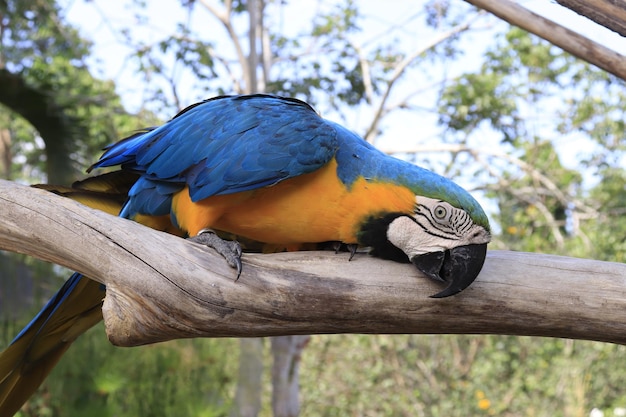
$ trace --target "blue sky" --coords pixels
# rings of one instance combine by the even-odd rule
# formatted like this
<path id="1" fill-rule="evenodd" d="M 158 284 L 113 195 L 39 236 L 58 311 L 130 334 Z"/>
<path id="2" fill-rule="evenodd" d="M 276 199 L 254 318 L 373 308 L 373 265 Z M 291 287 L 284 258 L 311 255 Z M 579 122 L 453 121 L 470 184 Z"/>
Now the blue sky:
<path id="1" fill-rule="evenodd" d="M 163 1 L 147 1 L 146 22 L 140 22 L 126 0 L 62 0 L 67 20 L 79 28 L 83 36 L 94 42 L 93 53 L 90 63 L 95 74 L 103 78 L 114 80 L 125 105 L 131 111 L 138 109 L 146 98 L 144 90 L 145 78 L 139 74 L 129 57 L 134 50 L 124 44 L 123 28 L 132 28 L 132 37 L 150 43 L 170 33 L 175 33 L 177 24 L 189 18 L 195 31 L 205 38 L 215 41 L 219 52 L 227 56 L 234 56 L 222 25 L 207 13 L 202 6 L 197 5 L 190 17 L 177 0 Z M 423 3 L 398 0 L 362 0 L 357 3 L 364 18 L 362 33 L 355 37 L 355 41 L 367 48 L 381 41 L 392 41 L 397 48 L 408 53 L 423 45 L 436 34 L 431 28 L 408 23 L 415 14 L 422 10 Z M 477 22 L 480 30 L 462 35 L 463 55 L 446 68 L 436 65 L 414 68 L 405 75 L 392 94 L 390 102 L 401 99 L 410 91 L 425 89 L 412 100 L 413 106 L 431 108 L 436 96 L 436 85 L 444 72 L 449 79 L 478 67 L 482 61 L 481 57 L 486 46 L 492 43 L 494 34 L 506 27 L 505 23 L 493 17 L 487 17 Z M 384 130 L 376 145 L 385 149 L 405 149 L 420 145 L 441 142 L 441 128 L 437 124 L 438 115 L 430 111 L 412 112 L 399 110 L 389 115 L 382 126 Z M 626 55 L 626 39 L 562 7 L 550 0 L 522 0 L 522 4 L 532 10 L 569 27 Z M 298 0 L 289 2 L 270 18 L 273 25 L 278 25 L 286 36 L 294 36 L 310 27 L 312 17 L 317 8 L 330 8 L 339 1 Z M 363 105 L 356 108 L 342 109 L 341 114 L 326 113 L 320 108 L 324 116 L 337 121 L 358 132 L 363 132 L 367 123 L 372 118 L 373 108 Z M 575 166 L 578 153 L 588 151 L 588 143 L 579 137 L 569 136 L 555 142 L 566 165 Z M 182 92 L 183 105 L 187 105 L 205 97 L 195 91 L 188 73 L 181 71 L 176 76 Z M 486 131 L 480 146 L 490 149 L 499 147 L 499 138 Z M 462 0 L 451 0 L 452 5 L 466 5 Z M 222 2 L 215 0 L 206 0 L 220 8 Z M 163 117 L 171 117 L 175 110 L 171 109 Z M 389 32 L 389 27 L 396 25 L 395 29 Z"/>

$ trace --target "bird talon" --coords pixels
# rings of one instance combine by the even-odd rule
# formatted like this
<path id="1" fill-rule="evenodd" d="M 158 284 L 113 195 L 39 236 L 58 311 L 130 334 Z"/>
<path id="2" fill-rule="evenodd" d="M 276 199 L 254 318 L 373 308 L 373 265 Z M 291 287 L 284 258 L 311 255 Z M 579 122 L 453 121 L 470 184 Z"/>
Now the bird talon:
<path id="1" fill-rule="evenodd" d="M 340 242 L 332 242 L 331 245 L 332 249 L 334 250 L 335 254 L 338 254 L 341 250 L 342 243 Z"/>
<path id="2" fill-rule="evenodd" d="M 350 260 L 351 262 L 357 252 L 358 246 L 357 244 L 347 244 L 347 247 L 350 252 L 349 262 Z"/>
<path id="3" fill-rule="evenodd" d="M 240 244 L 236 241 L 229 241 L 221 238 L 211 229 L 203 229 L 198 232 L 198 234 L 188 239 L 194 242 L 212 248 L 225 259 L 229 266 L 237 271 L 236 282 L 239 278 L 242 271 L 242 264 L 241 257 L 243 252 Z"/>

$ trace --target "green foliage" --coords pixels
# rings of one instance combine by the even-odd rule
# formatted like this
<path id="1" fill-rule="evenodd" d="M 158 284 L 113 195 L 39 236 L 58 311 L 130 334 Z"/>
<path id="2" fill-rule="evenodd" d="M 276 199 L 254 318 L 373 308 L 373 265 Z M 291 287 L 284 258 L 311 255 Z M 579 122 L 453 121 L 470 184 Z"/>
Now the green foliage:
<path id="1" fill-rule="evenodd" d="M 278 34 L 273 35 L 273 48 L 277 56 L 277 73 L 285 75 L 276 77 L 268 83 L 267 91 L 279 94 L 298 96 L 313 104 L 317 102 L 316 93 L 323 92 L 330 100 L 332 105 L 337 107 L 340 103 L 354 106 L 366 100 L 362 68 L 360 62 L 359 52 L 350 40 L 350 35 L 361 32 L 359 11 L 355 2 L 349 0 L 343 3 L 338 4 L 326 13 L 319 13 L 314 17 L 312 29 L 306 38 L 293 42 Z M 310 56 L 305 50 L 312 43 L 316 44 L 316 53 Z M 291 48 L 284 48 L 289 43 Z M 321 61 L 322 54 L 325 58 Z"/>
<path id="2" fill-rule="evenodd" d="M 567 417 L 586 414 L 594 407 L 608 411 L 626 405 L 626 395 L 623 391 L 625 346 L 558 339 L 502 336 L 335 335 L 313 337 L 302 358 L 301 381 L 302 415 L 309 417 L 357 415 L 378 416 L 464 416 L 475 415 Z M 232 399 L 238 343 L 231 339 L 204 339 L 184 340 L 137 348 L 116 348 L 108 344 L 101 324 L 79 339 L 18 416 L 80 416 L 89 417 L 112 416 L 226 416 Z M 4 321 L 0 326 L 0 344 L 5 345 L 22 325 Z M 266 403 L 262 416 L 271 416 Z"/>
<path id="3" fill-rule="evenodd" d="M 51 99 L 50 105 L 60 110 L 59 117 L 67 128 L 61 137 L 49 136 L 47 131 L 35 133 L 34 127 L 27 125 L 17 114 L 4 112 L 0 117 L 0 129 L 8 129 L 11 134 L 12 154 L 20 157 L 13 159 L 10 169 L 13 178 L 45 180 L 44 173 L 67 182 L 82 176 L 80 172 L 93 161 L 102 147 L 137 129 L 143 127 L 141 117 L 131 117 L 123 109 L 112 82 L 94 79 L 84 61 L 91 45 L 82 39 L 75 28 L 62 21 L 62 14 L 54 0 L 40 0 L 35 1 L 9 1 L 0 3 L 0 17 L 3 30 L 0 31 L 0 69 L 7 69 L 21 78 L 28 87 Z M 62 154 L 54 156 L 64 161 L 54 165 L 60 172 L 50 172 L 47 168 L 50 162 L 52 148 L 61 149 Z M 40 134 L 46 147 L 37 139 Z"/>
<path id="4" fill-rule="evenodd" d="M 514 98 L 514 94 L 511 87 L 503 83 L 503 75 L 491 72 L 480 72 L 482 73 L 467 74 L 456 83 L 453 88 L 448 88 L 442 95 L 441 99 L 444 104 L 440 110 L 440 122 L 450 128 L 459 131 L 470 132 L 478 127 L 483 123 L 489 123 L 491 127 L 502 134 L 505 140 L 512 141 L 520 136 L 520 116 Z"/>
<path id="5" fill-rule="evenodd" d="M 486 188 L 489 196 L 496 202 L 499 211 L 493 216 L 502 230 L 496 241 L 497 247 L 535 252 L 543 252 L 611 260 L 624 259 L 620 217 L 621 210 L 612 204 L 620 200 L 623 171 L 625 126 L 624 83 L 574 58 L 544 41 L 517 28 L 510 28 L 485 54 L 485 60 L 478 72 L 468 73 L 446 87 L 440 97 L 440 122 L 453 132 L 453 138 L 464 143 L 475 143 L 487 132 L 498 136 L 508 156 L 503 162 L 492 156 L 490 168 L 500 177 Z M 566 134 L 591 150 L 574 156 L 580 159 L 575 169 L 565 167 L 556 146 Z M 584 181 L 595 176 L 596 188 L 586 189 Z"/>
<path id="6" fill-rule="evenodd" d="M 549 178 L 545 178 L 546 184 L 536 184 L 542 180 L 523 173 L 517 178 L 513 178 L 511 174 L 506 174 L 505 178 L 514 186 L 503 188 L 489 194 L 497 199 L 499 207 L 498 213 L 495 217 L 503 225 L 508 225 L 502 231 L 500 238 L 508 248 L 515 250 L 543 252 L 557 252 L 568 253 L 564 250 L 563 235 L 568 233 L 566 227 L 568 203 L 564 196 L 568 194 L 573 194 L 580 186 L 582 179 L 580 172 L 563 167 L 551 142 L 544 141 L 535 143 L 523 143 L 524 153 L 519 159 L 540 173 L 549 173 Z M 538 188 L 552 187 L 552 192 L 538 193 L 534 191 Z"/>
<path id="7" fill-rule="evenodd" d="M 302 416 L 323 416 L 365 415 L 370 416 L 473 416 L 488 415 L 507 416 L 564 416 L 586 415 L 592 407 L 610 410 L 626 404 L 626 398 L 620 384 L 626 365 L 622 363 L 626 347 L 608 344 L 557 339 L 502 336 L 447 336 L 387 335 L 375 336 L 338 335 L 314 337 L 303 359 L 302 372 Z"/>
<path id="8" fill-rule="evenodd" d="M 61 21 L 63 15 L 55 1 L 45 0 L 5 0 L 0 3 L 0 54 L 0 68 L 7 67 L 10 71 L 19 72 L 29 69 L 33 64 L 34 60 L 44 56 L 51 60 L 55 57 L 62 57 L 73 60 L 74 64 L 80 65 L 82 58 L 89 52 L 89 44 L 81 40 L 76 29 Z"/>
<path id="9" fill-rule="evenodd" d="M 455 82 L 448 85 L 440 97 L 440 123 L 454 130 L 462 131 L 467 134 L 486 123 L 507 142 L 523 141 L 527 133 L 528 121 L 525 112 L 526 106 L 542 105 L 541 99 L 551 94 L 556 94 L 561 85 L 569 82 L 563 78 L 573 66 L 573 58 L 550 44 L 518 28 L 511 28 L 504 35 L 499 37 L 499 42 L 485 53 L 485 60 L 478 72 L 464 74 Z"/>
<path id="10" fill-rule="evenodd" d="M 596 259 L 617 262 L 626 262 L 626 224 L 623 220 L 626 213 L 626 171 L 618 167 L 608 167 L 601 170 L 599 183 L 591 191 L 589 198 L 594 204 L 598 214 L 587 220 L 580 233 L 584 235 L 589 241 L 586 255 Z"/>
<path id="11" fill-rule="evenodd" d="M 232 376 L 237 372 L 229 358 L 236 357 L 238 343 L 232 339 L 202 339 L 184 340 L 137 348 L 114 348 L 106 339 L 103 326 L 99 325 L 84 335 L 73 345 L 38 391 L 19 413 L 18 417 L 37 416 L 117 417 L 128 416 L 187 416 L 210 417 L 227 416 L 233 383 Z M 5 346 L 24 323 L 17 324 L 4 321 L 0 326 L 0 345 Z"/>
<path id="12" fill-rule="evenodd" d="M 45 179 L 45 164 L 44 145 L 43 141 L 38 138 L 36 130 L 24 119 L 13 114 L 10 111 L 0 104 L 0 123 L 1 129 L 7 129 L 11 138 L 10 148 L 9 146 L 10 155 L 8 159 L 10 163 L 8 167 L 3 167 L 3 179 L 24 179 L 42 181 Z"/>

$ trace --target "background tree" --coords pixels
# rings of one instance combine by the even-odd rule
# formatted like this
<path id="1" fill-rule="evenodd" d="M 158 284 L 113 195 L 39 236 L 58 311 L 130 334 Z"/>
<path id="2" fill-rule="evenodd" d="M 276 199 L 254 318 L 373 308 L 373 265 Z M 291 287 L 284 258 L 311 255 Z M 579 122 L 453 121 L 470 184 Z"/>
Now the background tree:
<path id="1" fill-rule="evenodd" d="M 96 149 L 136 129 L 157 122 L 142 118 L 154 112 L 170 118 L 178 108 L 214 94 L 264 91 L 295 96 L 313 103 L 327 116 L 338 119 L 381 147 L 454 178 L 475 190 L 490 208 L 499 234 L 492 247 L 555 253 L 623 261 L 624 154 L 624 82 L 569 56 L 547 42 L 504 24 L 458 1 L 434 0 L 413 4 L 393 23 L 373 18 L 362 4 L 353 2 L 320 2 L 295 33 L 285 27 L 283 2 L 202 0 L 181 3 L 174 31 L 150 31 L 151 36 L 139 36 L 139 29 L 149 29 L 154 17 L 148 3 L 132 2 L 125 6 L 133 21 L 117 27 L 115 38 L 128 49 L 127 67 L 140 74 L 138 117 L 127 118 L 111 83 L 92 78 L 91 47 L 68 22 L 67 12 L 53 2 L 8 2 L 2 12 L 2 70 L 45 98 L 72 132 L 52 140 L 33 122 L 29 125 L 10 113 L 2 123 L 11 134 L 10 152 L 3 152 L 14 179 L 32 174 L 38 183 L 46 171 L 50 180 L 66 182 L 96 157 Z M 609 411 L 626 404 L 621 385 L 623 347 L 593 343 L 531 338 L 450 336 L 322 336 L 312 338 L 304 355 L 302 373 L 303 415 L 345 415 L 349 410 L 371 415 L 474 415 L 482 412 L 499 415 L 583 415 L 593 406 Z M 232 352 L 239 348 L 230 341 L 177 342 L 162 351 L 156 346 L 136 355 L 101 346 L 97 331 L 81 340 L 25 411 L 35 416 L 44 412 L 68 415 L 68 403 L 77 413 L 162 414 L 169 409 L 209 410 L 205 414 L 226 415 L 234 392 Z M 200 399 L 189 389 L 165 396 L 151 381 L 150 374 L 127 375 L 131 363 L 139 362 L 140 355 L 149 363 L 139 369 L 157 369 L 173 378 L 162 386 L 171 393 L 188 382 L 200 386 L 199 372 L 211 372 Z M 95 377 L 94 382 L 63 390 L 60 381 L 84 381 Z M 103 369 L 91 369 L 78 361 L 95 356 Z M 292 357 L 297 359 L 302 339 L 291 341 Z M 120 25 L 113 18 L 101 13 L 103 25 Z M 73 165 L 72 173 L 52 174 Z M 56 166 L 50 153 L 61 155 Z M 251 404 L 256 415 L 258 399 Z M 259 414 L 269 415 L 267 406 Z"/>
<path id="2" fill-rule="evenodd" d="M 9 1 L 0 3 L 0 102 L 30 123 L 30 132 L 17 122 L 15 115 L 4 115 L 3 143 L 13 143 L 14 154 L 26 157 L 30 167 L 36 166 L 51 182 L 68 183 L 75 180 L 96 151 L 119 137 L 121 131 L 139 128 L 141 121 L 127 117 L 111 82 L 101 81 L 91 76 L 85 60 L 90 48 L 89 43 L 80 37 L 76 29 L 62 20 L 62 13 L 56 2 L 47 0 L 27 1 Z M 20 173 L 20 162 L 8 157 L 6 150 L 3 164 L 8 175 Z M 32 147 L 34 128 L 42 142 Z M 37 147 L 42 151 L 38 157 L 34 151 Z M 19 136 L 12 139 L 13 133 Z M 18 166 L 10 168 L 13 163 Z"/>
<path id="3" fill-rule="evenodd" d="M 0 2 L 0 177 L 22 181 L 68 184 L 84 176 L 84 170 L 90 165 L 101 148 L 138 128 L 155 123 L 155 117 L 145 112 L 131 116 L 124 109 L 111 81 L 105 81 L 92 77 L 86 61 L 90 51 L 90 43 L 79 36 L 77 29 L 64 20 L 64 13 L 56 2 L 50 0 L 8 1 Z M 1 254 L 0 259 L 2 267 L 0 286 L 0 312 L 13 316 L 20 305 L 24 308 L 49 297 L 66 276 L 66 272 L 47 264 L 11 254 Z M 44 290 L 29 290 L 33 285 L 32 277 L 52 277 L 54 283 L 41 285 Z M 31 273 L 26 273 L 25 264 L 31 268 Z"/>

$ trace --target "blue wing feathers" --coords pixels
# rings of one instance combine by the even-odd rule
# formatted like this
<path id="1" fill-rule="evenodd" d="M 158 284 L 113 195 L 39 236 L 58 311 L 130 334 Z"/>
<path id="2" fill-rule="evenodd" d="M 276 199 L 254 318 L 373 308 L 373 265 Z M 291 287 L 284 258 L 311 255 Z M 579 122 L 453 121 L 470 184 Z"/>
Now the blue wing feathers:
<path id="1" fill-rule="evenodd" d="M 128 199 L 120 213 L 120 217 L 130 218 L 139 213 L 155 215 L 166 215 L 170 214 L 171 206 L 171 195 L 180 190 L 183 185 L 157 181 L 153 181 L 145 177 L 141 177 L 133 186 L 128 193 Z"/>
<path id="2" fill-rule="evenodd" d="M 94 168 L 117 165 L 140 172 L 144 180 L 137 183 L 131 192 L 129 202 L 122 212 L 126 216 L 132 216 L 139 210 L 153 210 L 146 214 L 161 214 L 171 195 L 185 186 L 189 187 L 192 200 L 197 201 L 211 196 L 249 190 L 274 184 L 282 180 L 314 171 L 330 161 L 338 148 L 337 131 L 313 111 L 311 107 L 300 101 L 263 95 L 216 98 L 199 103 L 184 110 L 166 124 L 132 136 L 108 148 Z M 169 187 L 156 187 L 155 183 L 168 183 Z M 140 196 L 143 202 L 132 202 Z"/>
<path id="3" fill-rule="evenodd" d="M 109 147 L 95 167 L 118 165 L 139 172 L 142 176 L 131 192 L 129 201 L 123 211 L 124 216 L 131 216 L 137 213 L 162 214 L 170 204 L 172 195 L 188 185 L 192 201 L 198 201 L 211 196 L 246 191 L 275 184 L 283 180 L 315 171 L 336 157 L 338 165 L 337 176 L 348 188 L 359 177 L 405 185 L 416 194 L 438 198 L 465 209 L 473 216 L 484 217 L 484 222 L 478 219 L 479 223 L 488 223 L 481 208 L 471 196 L 452 182 L 438 175 L 409 163 L 387 156 L 352 132 L 339 125 L 319 117 L 309 105 L 298 100 L 265 95 L 216 97 L 191 106 L 160 127 L 148 129 Z"/>

